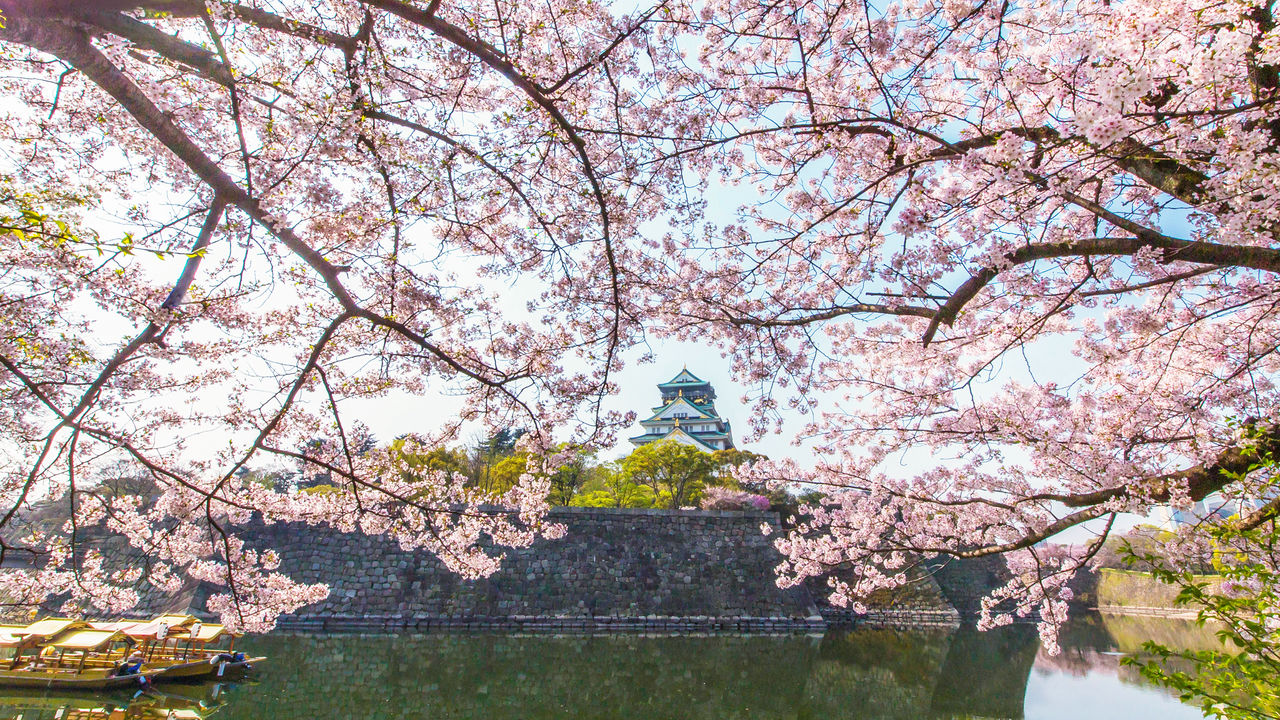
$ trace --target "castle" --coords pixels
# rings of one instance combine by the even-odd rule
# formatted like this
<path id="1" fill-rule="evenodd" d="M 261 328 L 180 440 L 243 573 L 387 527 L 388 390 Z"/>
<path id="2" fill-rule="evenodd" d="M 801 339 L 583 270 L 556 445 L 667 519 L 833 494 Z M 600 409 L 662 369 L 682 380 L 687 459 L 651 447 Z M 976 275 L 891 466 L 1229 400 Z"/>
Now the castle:
<path id="1" fill-rule="evenodd" d="M 646 433 L 629 439 L 636 446 L 667 439 L 694 446 L 706 452 L 734 448 L 730 423 L 719 416 L 714 405 L 716 394 L 711 384 L 695 376 L 685 368 L 668 382 L 658 384 L 661 395 L 662 406 L 653 408 L 653 415 L 640 422 Z"/>

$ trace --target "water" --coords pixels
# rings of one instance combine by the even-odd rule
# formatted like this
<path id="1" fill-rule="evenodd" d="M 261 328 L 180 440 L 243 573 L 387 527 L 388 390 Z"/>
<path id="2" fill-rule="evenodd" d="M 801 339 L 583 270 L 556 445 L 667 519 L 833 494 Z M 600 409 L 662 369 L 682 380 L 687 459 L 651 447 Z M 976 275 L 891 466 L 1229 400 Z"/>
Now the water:
<path id="1" fill-rule="evenodd" d="M 186 703 L 186 718 L 209 716 L 218 720 L 377 719 L 407 718 L 513 720 L 608 718 L 647 720 L 766 718 L 808 719 L 971 718 L 1083 719 L 1200 718 L 1201 714 L 1119 664 L 1120 657 L 1150 637 L 1185 646 L 1203 645 L 1207 634 L 1191 625 L 1171 621 L 1090 617 L 1074 623 L 1063 636 L 1063 654 L 1052 658 L 1040 650 L 1033 627 L 1011 627 L 993 633 L 869 630 L 834 632 L 822 638 L 798 636 L 521 636 L 490 634 L 378 635 L 275 635 L 246 641 L 246 647 L 271 657 L 248 682 L 218 686 L 169 686 L 197 700 L 173 700 L 172 708 Z M 0 698 L 0 719 L 16 717 Z M 162 711 L 120 716 L 165 718 Z"/>

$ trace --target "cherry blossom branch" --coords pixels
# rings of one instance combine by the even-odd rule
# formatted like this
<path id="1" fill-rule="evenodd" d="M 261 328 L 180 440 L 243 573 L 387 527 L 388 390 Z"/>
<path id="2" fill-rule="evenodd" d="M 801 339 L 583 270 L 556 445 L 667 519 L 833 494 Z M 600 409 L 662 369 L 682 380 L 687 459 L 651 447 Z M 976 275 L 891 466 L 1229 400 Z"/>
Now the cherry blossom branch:
<path id="1" fill-rule="evenodd" d="M 212 81 L 230 88 L 234 81 L 229 67 L 214 53 L 192 43 L 187 42 L 165 33 L 145 23 L 118 12 L 108 12 L 98 8 L 81 8 L 74 17 L 108 32 L 113 33 L 137 45 L 151 50 L 173 61 L 190 66 Z"/>
<path id="2" fill-rule="evenodd" d="M 1222 271 L 1223 267 L 1211 266 L 1173 274 L 1146 282 L 1106 289 L 1080 292 L 1080 297 L 1095 297 L 1111 295 L 1125 294 L 1139 291 L 1162 285 L 1171 284 L 1210 273 Z"/>
<path id="3" fill-rule="evenodd" d="M 631 37 L 635 32 L 644 27 L 653 16 L 669 5 L 668 0 L 664 0 L 651 7 L 637 19 L 633 20 L 626 29 L 616 35 L 613 41 L 590 59 L 565 73 L 559 80 L 549 86 L 541 87 L 541 91 L 547 95 L 551 95 L 589 70 L 599 65 L 615 51 L 620 45 Z M 435 15 L 434 9 L 428 7 L 428 14 Z M 438 5 L 439 0 L 433 0 L 433 5 Z"/>
<path id="4" fill-rule="evenodd" d="M 381 9 L 427 29 L 460 48 L 469 52 L 486 65 L 505 77 L 548 114 L 565 134 L 580 159 L 583 173 L 589 184 L 600 214 L 603 247 L 609 270 L 610 290 L 613 304 L 612 325 L 605 359 L 602 364 L 604 371 L 602 386 L 607 383 L 620 340 L 622 305 L 620 273 L 613 243 L 609 207 L 585 142 L 575 126 L 566 118 L 556 103 L 531 80 L 526 77 L 495 48 L 479 39 L 467 35 L 462 29 L 430 13 L 398 0 L 362 0 L 367 5 Z"/>
<path id="5" fill-rule="evenodd" d="M 15 17 L 0 33 L 0 38 L 7 38 L 63 58 L 78 69 L 114 98 L 150 133 L 176 155 L 216 193 L 266 227 L 287 247 L 318 273 L 332 294 L 346 310 L 360 314 L 381 324 L 405 329 L 405 337 L 421 347 L 449 367 L 475 381 L 494 388 L 503 388 L 510 379 L 492 379 L 466 366 L 418 333 L 408 331 L 403 324 L 383 318 L 359 306 L 339 278 L 344 269 L 331 263 L 263 208 L 259 200 L 253 198 L 196 146 L 193 141 L 162 112 L 131 82 L 85 39 L 71 40 L 72 31 L 59 32 L 57 27 L 35 24 Z M 616 336 L 611 341 L 616 349 Z"/>
<path id="6" fill-rule="evenodd" d="M 962 308 L 1007 267 L 1045 259 L 1068 257 L 1106 255 L 1134 255 L 1146 248 L 1162 250 L 1162 262 L 1178 261 L 1213 265 L 1217 267 L 1245 267 L 1280 274 L 1280 251 L 1263 247 L 1226 245 L 1178 239 L 1148 229 L 1073 193 L 1065 193 L 1068 199 L 1123 229 L 1135 233 L 1137 237 L 1101 237 L 1061 243 L 1028 245 L 1006 254 L 1003 258 L 1007 264 L 1004 268 L 988 267 L 980 270 L 963 283 L 939 309 L 924 334 L 923 342 L 927 347 L 942 324 L 951 325 Z"/>
<path id="7" fill-rule="evenodd" d="M 369 108 L 362 111 L 366 117 L 387 122 L 425 135 L 446 144 L 469 157 L 491 172 L 510 188 L 529 210 L 530 214 L 549 237 L 554 237 L 553 229 L 538 211 L 533 201 L 526 192 L 524 187 L 507 173 L 492 163 L 480 153 L 467 145 L 443 133 L 434 130 L 419 123 L 396 116 L 379 109 Z"/>
<path id="8" fill-rule="evenodd" d="M 1272 499 L 1238 520 L 1239 527 L 1244 530 L 1250 530 L 1255 529 L 1267 522 L 1275 519 L 1280 516 L 1280 496 Z"/>
<path id="9" fill-rule="evenodd" d="M 717 320 L 723 320 L 735 326 L 747 326 L 759 328 L 780 327 L 799 327 L 823 321 L 856 314 L 912 316 L 933 319 L 938 311 L 933 309 L 919 306 L 897 306 L 873 303 L 849 303 L 822 309 L 799 308 L 788 308 L 789 312 L 804 312 L 804 316 L 789 318 L 776 317 L 762 318 L 731 312 L 731 307 L 726 305 L 722 307 L 723 316 L 719 318 L 699 317 L 693 312 L 684 313 L 685 316 L 709 322 Z"/>
<path id="10" fill-rule="evenodd" d="M 160 308 L 172 311 L 180 306 L 193 282 L 210 243 L 214 231 L 221 218 L 225 204 L 220 198 L 215 197 L 212 205 L 207 214 L 196 241 L 189 251 L 182 273 L 170 293 L 161 304 Z"/>
<path id="11" fill-rule="evenodd" d="M 228 7 L 232 13 L 258 27 L 333 46 L 345 52 L 349 51 L 356 46 L 356 39 L 303 22 L 279 16 L 264 10 L 236 3 L 229 3 L 223 7 Z"/>

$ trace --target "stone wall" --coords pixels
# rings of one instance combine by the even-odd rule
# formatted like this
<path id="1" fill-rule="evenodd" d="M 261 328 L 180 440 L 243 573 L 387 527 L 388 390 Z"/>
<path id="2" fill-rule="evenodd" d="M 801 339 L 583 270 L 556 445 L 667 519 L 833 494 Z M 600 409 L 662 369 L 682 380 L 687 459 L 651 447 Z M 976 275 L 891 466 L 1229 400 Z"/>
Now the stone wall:
<path id="1" fill-rule="evenodd" d="M 252 544 L 278 549 L 282 558 L 281 571 L 300 582 L 329 584 L 330 598 L 282 619 L 281 626 L 299 628 L 346 628 L 445 627 L 522 629 L 559 628 L 607 629 L 762 630 L 825 627 L 806 588 L 779 589 L 773 579 L 780 555 L 760 529 L 762 522 L 778 527 L 775 513 L 557 508 L 549 518 L 567 526 L 563 539 L 539 541 L 529 548 L 508 549 L 500 570 L 491 577 L 468 581 L 449 571 L 427 551 L 406 552 L 389 540 L 296 525 L 276 525 L 241 534 Z"/>
<path id="2" fill-rule="evenodd" d="M 867 609 L 867 614 L 856 613 L 848 609 L 832 605 L 827 599 L 830 593 L 827 576 L 811 578 L 808 585 L 823 618 L 832 626 L 868 625 L 874 627 L 908 627 L 915 628 L 934 627 L 953 628 L 959 626 L 964 618 L 946 598 L 935 577 L 921 568 L 912 568 L 908 572 L 906 584 L 893 589 L 877 591 L 863 601 Z M 845 571 L 836 571 L 835 575 L 849 584 L 856 579 Z"/>
<path id="3" fill-rule="evenodd" d="M 824 602 L 828 589 L 823 578 L 788 590 L 777 587 L 775 569 L 782 558 L 772 542 L 781 531 L 776 512 L 636 510 L 592 508 L 556 508 L 549 518 L 567 526 L 563 539 L 539 541 L 527 548 L 508 549 L 500 570 L 491 577 L 469 581 L 446 569 L 438 559 L 424 551 L 406 551 L 390 540 L 297 524 L 249 527 L 238 532 L 252 547 L 277 549 L 282 559 L 280 571 L 300 582 L 328 584 L 329 598 L 280 619 L 282 628 L 315 630 L 476 629 L 628 631 L 820 631 L 831 625 L 865 624 L 900 627 L 955 626 L 968 617 L 949 598 L 971 605 L 972 594 L 991 589 L 984 564 L 935 568 L 936 575 L 919 571 L 905 587 L 870 598 L 868 615 L 854 615 Z M 139 612 L 203 611 L 212 587 L 191 585 L 172 597 L 148 593 Z M 762 523 L 775 529 L 768 537 L 761 532 Z"/>
<path id="4" fill-rule="evenodd" d="M 925 565 L 947 602 L 957 610 L 961 618 L 967 622 L 972 622 L 980 615 L 982 598 L 994 589 L 1007 583 L 1011 577 L 1002 556 L 994 555 L 976 558 L 964 559 L 940 556 L 935 558 Z"/>
<path id="5" fill-rule="evenodd" d="M 1104 613 L 1182 618 L 1195 618 L 1196 608 L 1177 604 L 1175 600 L 1179 592 L 1179 587 L 1161 582 L 1146 573 L 1112 568 L 1100 568 L 1096 574 L 1096 608 Z M 1197 579 L 1212 584 L 1219 580 L 1217 576 L 1200 575 Z"/>

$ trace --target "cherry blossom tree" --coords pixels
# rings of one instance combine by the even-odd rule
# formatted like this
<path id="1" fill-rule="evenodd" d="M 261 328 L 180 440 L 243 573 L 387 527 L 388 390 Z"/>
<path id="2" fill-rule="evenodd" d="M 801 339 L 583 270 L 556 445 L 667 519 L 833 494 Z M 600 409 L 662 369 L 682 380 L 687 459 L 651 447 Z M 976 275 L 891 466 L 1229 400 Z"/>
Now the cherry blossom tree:
<path id="1" fill-rule="evenodd" d="M 669 188 L 681 176 L 677 158 L 640 135 L 651 123 L 652 68 L 669 53 L 638 31 L 662 6 L 628 17 L 592 3 L 417 4 L 403 0 L 240 3 L 161 0 L 94 2 L 3 0 L 3 76 L 4 230 L 0 391 L 4 398 L 3 555 L 23 550 L 40 558 L 36 570 L 4 572 L 4 594 L 19 603 L 59 594 L 73 607 L 117 612 L 132 603 L 137 582 L 173 589 L 184 576 L 227 587 L 211 604 L 238 628 L 267 629 L 278 615 L 324 596 L 324 587 L 298 585 L 277 572 L 279 559 L 238 539 L 235 528 L 257 515 L 264 522 L 300 521 L 393 536 L 406 548 L 425 547 L 466 577 L 492 573 L 501 556 L 478 545 L 515 546 L 561 531 L 544 521 L 546 476 L 533 470 L 495 502 L 446 471 L 406 480 L 405 452 L 361 451 L 358 431 L 339 409 L 351 400 L 433 389 L 465 395 L 461 417 L 427 422 L 445 428 L 397 447 L 434 447 L 468 420 L 530 428 L 529 445 L 550 447 L 552 428 L 578 446 L 608 437 L 623 418 L 602 405 L 640 316 L 625 277 L 642 217 L 694 209 Z M 312 467 L 341 492 L 289 494 L 243 480 L 245 467 L 271 457 Z M 92 468 L 124 459 L 142 466 L 163 493 L 148 504 L 93 492 Z M 122 535 L 151 561 L 148 577 L 110 566 L 80 541 L 89 529 Z M 63 531 L 24 536 L 13 525 L 33 499 L 65 498 L 70 518 Z"/>
<path id="2" fill-rule="evenodd" d="M 783 428 L 796 411 L 818 450 L 817 462 L 772 461 L 743 470 L 747 481 L 806 481 L 829 492 L 780 543 L 786 583 L 852 564 L 856 582 L 832 588 L 842 603 L 900 581 L 902 567 L 932 555 L 1006 554 L 1014 580 L 989 598 L 987 624 L 1038 613 L 1047 631 L 1062 617 L 1066 578 L 1098 547 L 1047 550 L 1041 543 L 1084 523 L 1104 533 L 1119 514 L 1244 490 L 1242 436 L 1276 443 L 1276 352 L 1278 53 L 1273 3 L 1256 0 L 904 0 L 900 2 L 660 2 L 617 10 L 594 2 L 494 3 L 382 0 L 248 2 L 0 0 L 6 104 L 2 112 L 5 219 L 0 391 L 4 393 L 6 527 L 33 495 L 73 498 L 73 525 L 57 536 L 4 541 L 49 550 L 43 575 L 5 574 L 10 595 L 58 589 L 85 603 L 128 600 L 109 588 L 133 582 L 73 548 L 79 525 L 105 524 L 160 560 L 154 583 L 185 574 L 223 583 L 227 616 L 253 628 L 323 593 L 278 576 L 271 553 L 243 547 L 233 529 L 252 515 L 391 534 L 408 546 L 428 546 L 464 575 L 490 573 L 497 558 L 476 549 L 482 535 L 512 546 L 545 534 L 545 478 L 530 472 L 493 514 L 446 472 L 404 487 L 394 454 L 353 452 L 344 401 L 443 386 L 467 393 L 463 419 L 530 428 L 529 444 L 604 441 L 622 419 L 604 408 L 624 350 L 651 333 L 719 344 L 754 388 L 756 433 Z M 238 482 L 237 470 L 270 455 L 316 464 L 342 492 L 300 497 Z M 144 465 L 165 492 L 154 504 L 95 503 L 84 473 L 122 455 Z M 193 461 L 192 446 L 214 437 L 220 452 Z M 327 454 L 291 450 L 316 437 Z"/>
<path id="3" fill-rule="evenodd" d="M 1280 114 L 1276 105 L 1280 47 L 1273 2 L 916 0 L 854 3 L 798 0 L 764 4 L 709 2 L 689 28 L 705 38 L 672 82 L 710 109 L 700 143 L 682 147 L 704 172 L 756 190 L 759 200 L 744 203 L 738 221 L 698 236 L 669 238 L 664 269 L 681 279 L 661 305 L 665 326 L 681 338 L 714 336 L 733 359 L 736 373 L 757 383 L 757 431 L 779 421 L 788 403 L 811 418 L 805 434 L 820 447 L 817 467 L 782 461 L 756 471 L 776 480 L 801 478 L 831 492 L 780 545 L 788 554 L 783 581 L 792 583 L 846 563 L 859 568 L 852 583 L 835 585 L 834 598 L 845 603 L 902 580 L 898 570 L 922 557 L 1006 554 L 1014 579 L 987 599 L 985 624 L 1036 614 L 1048 636 L 1065 611 L 1065 581 L 1100 545 L 1102 539 L 1071 552 L 1041 544 L 1082 523 L 1104 535 L 1118 516 L 1170 503 L 1183 508 L 1213 492 L 1242 493 L 1242 435 L 1257 435 L 1265 450 L 1280 440 L 1275 387 L 1280 258 Z M 1261 499 L 1246 524 L 1274 515 L 1280 499 L 1264 487 Z"/>

